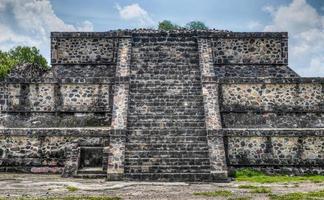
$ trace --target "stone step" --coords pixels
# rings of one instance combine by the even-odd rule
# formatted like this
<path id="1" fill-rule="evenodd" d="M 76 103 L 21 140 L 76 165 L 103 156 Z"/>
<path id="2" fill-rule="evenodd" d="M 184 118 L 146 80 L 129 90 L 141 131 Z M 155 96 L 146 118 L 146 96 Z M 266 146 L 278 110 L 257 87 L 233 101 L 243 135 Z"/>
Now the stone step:
<path id="1" fill-rule="evenodd" d="M 180 119 L 176 120 L 172 119 L 171 120 L 165 119 L 136 119 L 128 121 L 130 123 L 129 126 L 134 126 L 133 128 L 137 128 L 135 126 L 143 126 L 147 125 L 156 126 L 162 125 L 175 126 L 174 128 L 178 128 L 182 127 L 187 128 L 194 128 L 191 126 L 200 126 L 198 127 L 203 126 L 202 128 L 204 127 L 205 123 L 205 120 L 201 119 L 200 120 L 196 119 L 195 120 L 187 119 Z M 177 127 L 178 126 L 180 127 Z"/>
<path id="2" fill-rule="evenodd" d="M 125 172 L 128 173 L 209 173 L 210 171 L 210 166 L 208 165 L 194 165 L 196 166 L 190 165 L 182 165 L 178 166 L 170 165 L 154 166 L 148 165 L 144 165 L 136 166 L 133 165 L 129 166 L 125 166 Z"/>
<path id="3" fill-rule="evenodd" d="M 158 106 L 169 107 L 173 106 L 174 107 L 197 107 L 203 106 L 203 102 L 202 99 L 198 98 L 191 98 L 187 100 L 186 99 L 174 98 L 166 99 L 168 98 L 163 99 L 153 98 L 152 99 L 146 98 L 144 96 L 140 99 L 134 99 L 129 102 L 130 104 L 130 106 L 139 106 L 136 104 L 141 104 L 145 103 L 149 105 L 146 106 Z"/>
<path id="4" fill-rule="evenodd" d="M 200 81 L 200 73 L 196 72 L 183 72 L 179 71 L 178 73 L 139 73 L 133 74 L 132 73 L 131 78 L 142 79 L 154 79 L 158 80 L 171 79 L 199 79 Z"/>
<path id="5" fill-rule="evenodd" d="M 180 53 L 182 52 L 186 53 L 188 52 L 192 52 L 198 56 L 198 47 L 197 42 L 193 41 L 189 41 L 188 38 L 182 38 L 187 40 L 183 44 L 181 40 L 178 40 L 181 38 L 169 37 L 164 37 L 166 38 L 161 38 L 157 39 L 157 42 L 149 41 L 151 42 L 147 42 L 144 40 L 152 40 L 152 38 L 148 39 L 149 38 L 145 39 L 141 38 L 142 42 L 140 43 L 133 43 L 133 50 L 132 52 L 138 57 L 144 57 L 149 55 L 156 55 L 162 57 L 165 55 L 171 54 L 168 52 L 170 47 Z M 146 52 L 141 54 L 136 54 L 136 52 L 142 52 Z M 138 40 L 135 38 L 133 38 L 133 40 Z"/>
<path id="6" fill-rule="evenodd" d="M 184 102 L 178 101 L 168 101 L 162 102 L 151 100 L 153 101 L 143 99 L 136 102 L 137 103 L 131 102 L 129 104 L 129 108 L 136 110 L 149 109 L 149 110 L 154 109 L 152 110 L 161 109 L 177 109 L 175 110 L 184 109 L 203 109 L 203 103 L 198 101 L 194 102 L 190 102 L 182 101 Z"/>
<path id="7" fill-rule="evenodd" d="M 154 96 L 159 95 L 157 96 L 164 95 L 187 95 L 198 96 L 202 96 L 202 90 L 201 88 L 197 89 L 184 88 L 180 89 L 169 89 L 165 88 L 157 89 L 158 88 L 152 89 L 144 89 L 134 88 L 130 90 L 130 94 L 141 94 L 147 96 Z"/>
<path id="8" fill-rule="evenodd" d="M 198 82 L 202 79 L 201 78 L 200 76 L 193 76 L 177 75 L 173 76 L 169 75 L 168 76 L 164 75 L 148 76 L 136 75 L 136 77 L 131 77 L 131 81 L 132 79 L 136 79 L 137 82 L 150 81 L 155 81 L 168 82 L 181 83 L 190 81 L 191 82 Z"/>
<path id="9" fill-rule="evenodd" d="M 172 68 L 183 67 L 183 69 L 189 68 L 189 67 L 193 66 L 199 69 L 199 62 L 197 62 L 196 64 L 197 58 L 187 59 L 183 61 L 185 62 L 172 62 L 180 59 L 172 59 L 170 60 L 166 59 L 162 62 L 158 63 L 154 62 L 151 61 L 146 58 L 147 62 L 143 62 L 139 57 L 134 57 L 134 58 L 132 61 L 132 69 L 139 69 L 143 67 L 156 69 L 161 68 Z M 188 62 L 190 61 L 194 63 L 192 63 Z M 197 60 L 199 61 L 199 59 Z"/>
<path id="10" fill-rule="evenodd" d="M 134 60 L 132 61 L 131 72 L 133 72 L 133 70 L 145 72 L 152 70 L 168 70 L 187 71 L 191 70 L 196 71 L 200 71 L 199 60 L 197 59 L 186 59 L 188 60 L 175 59 L 165 60 L 157 58 L 151 58 L 153 59 L 145 58 L 139 58 L 142 60 Z"/>
<path id="11" fill-rule="evenodd" d="M 166 107 L 174 107 L 185 108 L 189 107 L 200 108 L 204 105 L 202 100 L 198 98 L 196 99 L 182 100 L 184 99 L 146 99 L 144 96 L 142 99 L 138 99 L 130 101 L 129 103 L 130 105 L 128 106 L 136 108 L 136 106 L 140 106 L 144 105 L 148 107 L 154 107 L 159 106 L 163 108 Z"/>
<path id="12" fill-rule="evenodd" d="M 188 165 L 210 165 L 210 161 L 209 158 L 153 158 L 155 159 L 147 158 L 127 158 L 126 156 L 125 161 L 125 165 L 132 166 L 136 166 L 136 165 L 140 166 L 143 165 L 158 166 L 169 166 Z"/>
<path id="13" fill-rule="evenodd" d="M 185 100 L 189 101 L 192 100 L 198 100 L 202 101 L 203 99 L 203 95 L 201 94 L 197 95 L 188 93 L 174 94 L 176 93 L 168 94 L 163 94 L 159 95 L 149 94 L 144 95 L 139 93 L 136 93 L 136 91 L 131 91 L 130 93 L 131 99 L 137 101 L 135 100 L 142 99 L 155 99 L 159 100 L 160 99 L 177 100 L 183 100 L 185 97 Z"/>
<path id="14" fill-rule="evenodd" d="M 160 151 L 193 151 L 208 150 L 208 148 L 207 143 L 168 143 L 170 144 L 165 143 L 161 144 L 155 143 L 127 143 L 126 146 L 127 151 L 149 151 L 153 150 Z"/>
<path id="15" fill-rule="evenodd" d="M 133 50 L 132 52 L 137 58 L 142 57 L 149 57 L 156 56 L 162 58 L 168 58 L 171 54 L 174 58 L 174 56 L 170 51 L 170 47 L 171 49 L 176 51 L 179 56 L 177 57 L 178 59 L 187 57 L 185 56 L 180 56 L 183 54 L 189 54 L 189 53 L 196 57 L 198 57 L 198 46 L 196 42 L 192 41 L 187 41 L 183 43 L 175 38 L 164 38 L 168 41 L 166 41 L 162 42 L 162 41 L 154 43 L 152 42 L 147 43 L 143 42 L 139 44 L 139 43 L 133 45 Z M 135 53 L 138 52 L 144 52 L 140 54 Z M 165 39 L 161 38 L 160 40 Z"/>
<path id="16" fill-rule="evenodd" d="M 150 82 L 142 83 L 137 83 L 136 80 L 131 80 L 130 83 L 130 87 L 131 89 L 135 88 L 144 89 L 160 89 L 162 88 L 175 89 L 188 88 L 186 89 L 197 88 L 202 88 L 201 83 L 196 83 L 178 84 L 173 84 L 162 82 L 158 82 L 154 81 L 154 83 Z"/>
<path id="17" fill-rule="evenodd" d="M 105 174 L 106 172 L 101 168 L 94 168 L 90 167 L 92 168 L 86 168 L 78 169 L 77 173 L 80 174 Z"/>
<path id="18" fill-rule="evenodd" d="M 134 64 L 146 63 L 154 65 L 154 64 L 157 65 L 163 63 L 173 62 L 176 64 L 180 64 L 180 63 L 184 64 L 188 63 L 197 64 L 199 63 L 199 56 L 197 50 L 197 49 L 190 47 L 185 46 L 181 48 L 176 47 L 178 52 L 177 51 L 177 55 L 171 54 L 170 52 L 166 52 L 166 50 L 161 50 L 155 51 L 156 47 L 152 46 L 144 46 L 144 48 L 140 48 L 140 49 L 133 48 L 133 58 L 132 60 Z M 141 54 L 136 54 L 135 52 L 137 51 L 140 50 Z"/>
<path id="19" fill-rule="evenodd" d="M 183 66 L 173 66 L 161 65 L 152 67 L 145 65 L 147 66 L 133 67 L 131 69 L 131 73 L 132 75 L 147 74 L 155 74 L 176 75 L 180 74 L 189 75 L 195 75 L 200 76 L 201 74 L 199 67 L 198 67 L 195 65 L 187 66 L 189 65 Z"/>
<path id="20" fill-rule="evenodd" d="M 102 179 L 107 178 L 107 174 L 77 174 L 72 177 L 76 178 L 89 179 Z"/>
<path id="21" fill-rule="evenodd" d="M 152 109 L 157 111 L 161 110 L 165 110 L 172 109 L 176 111 L 182 110 L 185 109 L 185 110 L 192 109 L 190 110 L 194 109 L 203 110 L 204 108 L 200 106 L 203 106 L 203 102 L 199 100 L 188 102 L 180 102 L 176 100 L 172 101 L 173 100 L 167 100 L 165 103 L 163 102 L 162 101 L 160 105 L 159 102 L 157 102 L 155 103 L 153 99 L 151 100 L 145 99 L 140 100 L 136 101 L 138 105 L 134 104 L 135 103 L 130 103 L 129 108 L 131 108 L 137 110 L 148 109 L 152 110 Z M 149 105 L 145 105 L 146 102 Z M 174 104 L 169 104 L 172 103 Z M 138 107 L 141 106 L 143 107 Z"/>
<path id="22" fill-rule="evenodd" d="M 152 115 L 156 114 L 157 115 L 162 115 L 163 113 L 167 114 L 171 114 L 173 113 L 176 115 L 189 115 L 193 116 L 198 115 L 204 115 L 204 111 L 201 107 L 200 110 L 196 109 L 187 109 L 175 110 L 174 108 L 154 109 L 142 108 L 138 108 L 132 107 L 134 108 L 129 108 L 129 116 L 131 117 L 135 117 L 139 115 L 148 115 L 146 114 Z"/>
<path id="23" fill-rule="evenodd" d="M 180 122 L 182 121 L 176 122 L 154 122 L 139 121 L 135 122 L 129 122 L 129 124 L 128 126 L 135 128 L 143 128 L 145 129 L 150 128 L 154 129 L 169 128 L 185 127 L 188 128 L 201 128 L 205 127 L 205 122 L 199 122 L 195 121 L 189 122 Z"/>
<path id="24" fill-rule="evenodd" d="M 144 89 L 138 88 L 133 88 L 129 91 L 131 91 L 131 94 L 141 94 L 146 96 L 146 95 L 150 96 L 148 95 L 178 95 L 182 94 L 187 95 L 195 95 L 199 96 L 202 95 L 202 89 L 200 88 L 195 89 L 189 88 L 173 89 L 163 88 L 159 89 L 155 88 Z"/>
<path id="25" fill-rule="evenodd" d="M 146 110 L 153 111 L 159 111 L 173 109 L 176 111 L 189 110 L 202 110 L 203 108 L 203 103 L 198 101 L 199 102 L 176 102 L 178 101 L 170 102 L 156 102 L 147 100 L 147 102 L 143 102 L 144 100 L 134 103 L 130 103 L 129 105 L 130 111 L 143 110 L 148 111 Z"/>
<path id="26" fill-rule="evenodd" d="M 146 136 L 141 137 L 137 136 L 133 137 L 134 136 L 128 136 L 127 141 L 130 143 L 171 143 L 186 143 L 186 144 L 190 143 L 205 142 L 207 141 L 206 136 L 171 136 L 167 137 L 159 136 L 154 136 L 156 137 L 151 136 L 145 137 Z"/>
<path id="27" fill-rule="evenodd" d="M 201 83 L 200 79 L 174 79 L 154 80 L 140 79 L 134 78 L 132 78 L 130 79 L 131 83 L 138 84 L 156 85 L 168 84 L 168 85 L 172 84 L 177 85 L 184 85 L 193 84 L 197 84 Z"/>
<path id="28" fill-rule="evenodd" d="M 131 73 L 132 77 L 134 74 L 135 76 L 140 75 L 145 75 L 143 76 L 150 75 L 191 75 L 200 76 L 201 74 L 199 67 L 193 66 L 186 66 L 186 68 L 182 67 L 184 68 L 166 67 L 167 66 L 163 67 L 159 66 L 152 68 L 151 68 L 143 66 L 138 68 L 133 68 L 131 69 Z"/>
<path id="29" fill-rule="evenodd" d="M 164 123 L 168 124 L 173 123 L 203 123 L 205 122 L 204 118 L 198 119 L 195 118 L 195 116 L 192 116 L 190 119 L 189 117 L 185 118 L 158 118 L 154 119 L 146 118 L 141 118 L 141 116 L 136 116 L 138 117 L 130 117 L 128 120 L 128 122 L 133 124 L 142 123 L 150 123 L 159 124 Z"/>
<path id="30" fill-rule="evenodd" d="M 128 121 L 132 121 L 140 119 L 141 120 L 160 120 L 165 119 L 167 122 L 167 120 L 171 121 L 176 120 L 200 120 L 198 121 L 206 119 L 205 118 L 205 116 L 203 114 L 199 115 L 172 115 L 168 114 L 164 115 L 144 114 L 142 115 L 130 116 L 128 117 Z"/>
<path id="31" fill-rule="evenodd" d="M 125 153 L 125 157 L 132 158 L 150 158 L 150 159 L 167 158 L 208 158 L 208 152 L 207 150 L 195 151 L 166 151 L 168 150 L 162 151 L 155 150 L 153 151 L 148 151 L 126 150 Z"/>
<path id="32" fill-rule="evenodd" d="M 175 47 L 177 52 L 177 55 L 172 54 L 165 49 L 156 50 L 161 45 L 157 46 L 143 46 L 143 47 L 139 49 L 133 48 L 133 52 L 132 52 L 134 56 L 132 60 L 135 64 L 140 63 L 140 61 L 147 62 L 154 62 L 151 64 L 165 62 L 170 62 L 174 61 L 176 63 L 183 63 L 187 62 L 194 63 L 198 63 L 199 60 L 198 55 L 197 49 L 191 47 L 185 46 L 181 48 Z M 136 54 L 135 52 L 139 50 L 142 54 Z"/>
<path id="33" fill-rule="evenodd" d="M 142 36 L 144 35 L 139 35 L 139 38 L 136 34 L 137 37 L 133 37 L 134 47 L 132 48 L 153 48 L 149 50 L 153 50 L 156 51 L 161 51 L 163 47 L 173 46 L 173 47 L 179 49 L 177 48 L 184 49 L 193 48 L 197 49 L 197 42 L 193 39 L 195 38 L 189 38 L 185 36 L 184 37 L 180 37 L 176 35 L 171 35 L 171 33 L 167 35 L 169 36 L 164 35 L 165 37 L 162 35 L 155 36 L 151 35 L 147 37 Z"/>
<path id="34" fill-rule="evenodd" d="M 160 112 L 173 113 L 177 113 L 189 111 L 189 113 L 186 115 L 192 115 L 196 112 L 200 114 L 204 113 L 204 108 L 199 105 L 200 104 L 190 106 L 189 104 L 185 104 L 184 102 L 184 105 L 172 105 L 166 106 L 152 105 L 146 106 L 148 105 L 140 105 L 142 106 L 136 105 L 129 105 L 129 109 L 130 113 L 138 111 L 140 111 L 139 115 L 140 114 L 150 114 L 144 112 L 152 112 L 156 113 Z M 174 112 L 168 112 L 169 110 L 173 111 Z M 182 114 L 185 115 L 187 114 Z"/>
<path id="35" fill-rule="evenodd" d="M 151 180 L 158 181 L 179 182 L 184 182 L 182 181 L 189 182 L 220 182 L 225 183 L 230 182 L 230 179 L 208 173 L 126 173 L 125 176 L 126 180 L 147 181 L 153 181 Z"/>
<path id="36" fill-rule="evenodd" d="M 193 129 L 185 128 L 164 129 L 154 130 L 143 130 L 141 129 L 129 128 L 129 132 L 128 133 L 129 135 L 144 136 L 150 135 L 155 136 L 175 136 L 182 135 L 182 136 L 194 134 L 195 135 L 199 135 L 201 134 L 206 135 L 206 130 L 203 128 L 197 128 Z"/>
<path id="37" fill-rule="evenodd" d="M 161 115 L 159 114 L 165 113 L 170 114 L 174 112 L 177 115 L 181 114 L 182 115 L 200 115 L 204 114 L 204 112 L 203 108 L 199 107 L 195 107 L 173 106 L 167 106 L 163 107 L 159 106 L 144 106 L 140 107 L 138 106 L 134 106 L 130 105 L 128 111 L 129 109 L 129 116 L 133 116 L 147 114 L 154 114 Z"/>

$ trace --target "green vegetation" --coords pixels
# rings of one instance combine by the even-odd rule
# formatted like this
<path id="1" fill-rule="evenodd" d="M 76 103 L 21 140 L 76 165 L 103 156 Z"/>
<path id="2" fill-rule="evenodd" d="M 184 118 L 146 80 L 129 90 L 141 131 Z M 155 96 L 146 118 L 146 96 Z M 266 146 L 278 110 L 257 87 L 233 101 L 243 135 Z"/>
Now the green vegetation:
<path id="1" fill-rule="evenodd" d="M 241 168 L 243 169 L 236 170 L 234 176 L 235 178 L 244 177 L 252 177 L 261 176 L 265 174 L 261 172 L 253 169 L 247 168 Z"/>
<path id="2" fill-rule="evenodd" d="M 66 189 L 70 192 L 74 192 L 79 190 L 79 188 L 72 186 L 67 186 Z"/>
<path id="3" fill-rule="evenodd" d="M 301 182 L 310 181 L 315 183 L 324 182 L 324 176 L 316 175 L 298 176 L 278 175 L 270 176 L 258 171 L 252 169 L 246 168 L 247 169 L 236 170 L 235 175 L 236 181 L 245 181 L 249 182 L 266 183 L 290 182 Z"/>
<path id="4" fill-rule="evenodd" d="M 260 188 L 258 186 L 248 185 L 241 185 L 237 188 L 244 189 L 253 189 Z"/>
<path id="5" fill-rule="evenodd" d="M 252 198 L 250 197 L 238 197 L 234 198 L 230 198 L 227 200 L 249 200 Z"/>
<path id="6" fill-rule="evenodd" d="M 260 186 L 246 185 L 241 185 L 237 188 L 246 189 L 250 189 L 252 193 L 271 193 L 271 189 L 267 187 Z"/>
<path id="7" fill-rule="evenodd" d="M 187 23 L 185 27 L 185 28 L 193 30 L 205 30 L 209 28 L 202 22 L 200 21 L 190 21 L 192 22 Z"/>
<path id="8" fill-rule="evenodd" d="M 251 190 L 251 193 L 271 193 L 271 189 L 267 187 L 258 187 L 256 188 Z"/>
<path id="9" fill-rule="evenodd" d="M 186 24 L 185 27 L 182 27 L 176 24 L 175 24 L 168 20 L 163 20 L 165 21 L 159 22 L 158 29 L 161 30 L 165 30 L 167 31 L 181 29 L 199 30 L 205 30 L 209 28 L 202 22 L 200 21 L 192 21 Z"/>
<path id="10" fill-rule="evenodd" d="M 232 192 L 230 191 L 222 190 L 218 190 L 220 191 L 204 192 L 196 192 L 192 194 L 196 195 L 205 196 L 211 197 L 215 197 L 220 196 L 227 197 L 232 195 Z"/>
<path id="11" fill-rule="evenodd" d="M 324 199 L 324 190 L 320 190 L 322 191 L 308 192 L 303 193 L 301 192 L 292 193 L 281 195 L 269 195 L 271 199 L 272 200 L 311 200 L 320 199 Z"/>
<path id="12" fill-rule="evenodd" d="M 180 29 L 181 27 L 177 25 L 172 23 L 172 22 L 168 20 L 163 20 L 165 21 L 159 22 L 158 29 L 161 30 L 167 30 L 165 31 Z"/>
<path id="13" fill-rule="evenodd" d="M 11 69 L 18 65 L 22 65 L 26 64 L 31 65 L 37 67 L 41 69 L 49 69 L 46 59 L 40 54 L 38 49 L 35 47 L 26 47 L 18 46 L 6 52 L 4 51 L 0 51 L 0 77 L 3 77 L 9 73 Z"/>

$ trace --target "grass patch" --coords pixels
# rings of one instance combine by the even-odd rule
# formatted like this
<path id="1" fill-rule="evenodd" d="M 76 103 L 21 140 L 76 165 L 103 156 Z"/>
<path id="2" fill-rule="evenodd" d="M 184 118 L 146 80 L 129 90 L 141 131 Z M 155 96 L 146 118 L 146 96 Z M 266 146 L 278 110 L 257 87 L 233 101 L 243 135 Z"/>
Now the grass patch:
<path id="1" fill-rule="evenodd" d="M 320 190 L 322 191 L 308 192 L 304 193 L 300 192 L 292 193 L 281 195 L 269 195 L 271 200 L 311 200 L 320 199 L 324 199 L 324 190 Z"/>
<path id="2" fill-rule="evenodd" d="M 215 197 L 219 196 L 228 197 L 232 195 L 232 192 L 230 191 L 222 190 L 218 190 L 220 191 L 204 192 L 196 192 L 192 194 L 196 195 L 205 196 L 211 197 Z"/>
<path id="3" fill-rule="evenodd" d="M 234 198 L 230 198 L 227 200 L 249 200 L 252 198 L 250 197 L 238 197 Z"/>
<path id="4" fill-rule="evenodd" d="M 70 192 L 74 192 L 79 190 L 79 188 L 72 186 L 67 186 L 66 189 Z"/>
<path id="5" fill-rule="evenodd" d="M 244 189 L 254 189 L 258 188 L 258 186 L 248 185 L 241 185 L 237 188 Z"/>
<path id="6" fill-rule="evenodd" d="M 236 170 L 234 176 L 237 177 L 248 177 L 263 176 L 264 174 L 265 173 L 249 168 L 241 168 L 243 169 Z"/>
<path id="7" fill-rule="evenodd" d="M 259 171 L 247 168 L 245 169 L 237 170 L 235 173 L 236 182 L 237 181 L 255 182 L 260 183 L 268 183 L 289 182 L 303 182 L 308 181 L 316 183 L 324 182 L 324 176 L 316 175 L 297 176 L 279 175 L 272 175 L 274 176 L 267 175 Z"/>
<path id="8" fill-rule="evenodd" d="M 252 193 L 271 193 L 271 189 L 267 187 L 260 186 L 246 185 L 241 185 L 237 188 L 246 189 L 250 189 Z"/>
<path id="9" fill-rule="evenodd" d="M 257 187 L 259 188 L 252 189 L 251 192 L 254 193 L 271 193 L 271 189 L 266 187 Z"/>

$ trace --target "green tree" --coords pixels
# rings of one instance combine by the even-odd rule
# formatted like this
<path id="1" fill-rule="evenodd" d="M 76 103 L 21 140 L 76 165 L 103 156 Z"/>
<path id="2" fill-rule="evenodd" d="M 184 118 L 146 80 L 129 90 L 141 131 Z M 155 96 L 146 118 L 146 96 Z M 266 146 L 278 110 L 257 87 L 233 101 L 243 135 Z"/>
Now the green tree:
<path id="1" fill-rule="evenodd" d="M 163 20 L 165 21 L 159 22 L 158 29 L 161 30 L 167 30 L 165 31 L 180 29 L 181 27 L 177 25 L 172 23 L 172 22 L 168 20 Z"/>
<path id="2" fill-rule="evenodd" d="M 26 47 L 18 46 L 14 48 L 13 48 L 7 52 L 1 51 L 0 52 L 0 77 L 2 77 L 8 74 L 12 68 L 13 68 L 18 65 L 30 65 L 37 68 L 43 69 L 48 69 L 49 67 L 45 58 L 40 54 L 38 49 L 35 47 Z"/>
<path id="3" fill-rule="evenodd" d="M 187 23 L 185 27 L 188 29 L 197 30 L 205 30 L 209 28 L 202 22 L 200 21 L 192 21 L 188 23 Z"/>
<path id="4" fill-rule="evenodd" d="M 15 60 L 10 56 L 8 52 L 6 52 L 0 51 L 0 77 L 4 77 L 6 75 L 10 72 L 11 68 L 17 64 L 16 60 Z"/>

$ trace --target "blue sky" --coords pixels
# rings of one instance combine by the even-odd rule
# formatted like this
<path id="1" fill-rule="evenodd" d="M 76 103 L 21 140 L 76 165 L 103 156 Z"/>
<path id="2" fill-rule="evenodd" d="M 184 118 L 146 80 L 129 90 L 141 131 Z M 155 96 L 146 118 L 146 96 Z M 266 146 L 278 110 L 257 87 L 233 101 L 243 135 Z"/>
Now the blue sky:
<path id="1" fill-rule="evenodd" d="M 304 76 L 324 76 L 324 0 L 198 0 L 74 0 L 0 0 L 0 50 L 6 50 L 17 45 L 31 45 L 40 48 L 42 54 L 49 58 L 50 47 L 49 37 L 51 31 L 105 31 L 113 29 L 148 27 L 155 28 L 159 21 L 166 19 L 170 20 L 180 25 L 185 25 L 188 21 L 197 20 L 205 22 L 210 28 L 223 29 L 234 31 L 289 31 L 289 65 L 300 74 Z"/>

